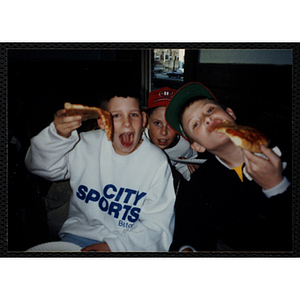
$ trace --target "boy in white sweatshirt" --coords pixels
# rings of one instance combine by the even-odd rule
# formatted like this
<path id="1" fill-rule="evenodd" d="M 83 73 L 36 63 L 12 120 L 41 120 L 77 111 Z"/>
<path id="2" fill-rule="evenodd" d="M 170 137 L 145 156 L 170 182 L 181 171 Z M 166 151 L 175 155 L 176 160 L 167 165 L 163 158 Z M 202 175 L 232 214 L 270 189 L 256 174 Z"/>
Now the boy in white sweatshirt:
<path id="1" fill-rule="evenodd" d="M 55 114 L 53 123 L 31 140 L 31 144 L 25 159 L 26 167 L 33 173 L 51 181 L 70 179 L 72 193 L 68 218 L 59 232 L 61 240 L 74 243 L 82 247 L 82 251 L 168 251 L 172 238 L 174 227 L 174 208 L 175 196 L 171 171 L 168 161 L 163 152 L 147 140 L 142 138 L 142 129 L 146 122 L 146 116 L 142 112 L 137 96 L 132 94 L 114 93 L 106 98 L 102 107 L 111 113 L 113 120 L 113 135 L 112 142 L 108 141 L 104 131 L 104 126 L 101 119 L 96 120 L 101 129 L 78 134 L 76 129 L 81 127 L 81 116 L 67 116 L 64 109 L 60 110 Z"/>

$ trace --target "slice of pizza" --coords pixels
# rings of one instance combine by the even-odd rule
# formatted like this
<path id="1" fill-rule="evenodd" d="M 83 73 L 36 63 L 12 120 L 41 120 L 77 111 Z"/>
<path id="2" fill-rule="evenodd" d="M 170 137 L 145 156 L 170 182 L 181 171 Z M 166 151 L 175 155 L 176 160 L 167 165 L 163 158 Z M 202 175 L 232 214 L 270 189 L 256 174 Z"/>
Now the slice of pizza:
<path id="1" fill-rule="evenodd" d="M 261 148 L 260 150 L 261 145 L 269 146 L 269 139 L 265 135 L 252 127 L 240 125 L 225 120 L 215 125 L 211 129 L 211 131 L 217 131 L 222 133 L 228 136 L 233 143 L 237 146 L 255 153 L 262 153 Z"/>
<path id="2" fill-rule="evenodd" d="M 111 114 L 107 111 L 97 107 L 92 107 L 79 104 L 72 104 L 68 102 L 64 103 L 65 104 L 63 105 L 67 112 L 67 115 L 70 116 L 80 115 L 82 116 L 82 120 L 85 121 L 91 119 L 98 119 L 99 117 L 102 119 L 107 137 L 110 142 L 112 140 L 113 128 L 112 118 Z"/>

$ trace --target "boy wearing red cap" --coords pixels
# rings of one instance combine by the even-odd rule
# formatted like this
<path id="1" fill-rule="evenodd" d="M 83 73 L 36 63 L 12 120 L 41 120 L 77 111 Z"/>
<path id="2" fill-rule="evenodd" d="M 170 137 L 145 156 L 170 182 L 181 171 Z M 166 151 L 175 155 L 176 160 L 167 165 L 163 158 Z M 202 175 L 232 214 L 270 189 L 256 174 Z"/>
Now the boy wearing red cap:
<path id="1" fill-rule="evenodd" d="M 191 148 L 189 143 L 172 129 L 167 123 L 165 116 L 166 107 L 168 106 L 172 97 L 177 91 L 168 87 L 164 87 L 149 93 L 148 104 L 146 111 L 148 118 L 147 127 L 144 132 L 145 136 L 154 144 L 163 150 L 169 156 L 172 165 L 186 180 L 190 180 L 191 175 L 197 167 L 196 165 L 188 165 L 175 161 L 180 157 L 185 159 L 196 158 L 199 154 Z"/>
<path id="2" fill-rule="evenodd" d="M 166 118 L 171 127 L 179 133 L 188 138 L 192 148 L 200 152 L 208 151 L 211 155 L 208 159 L 193 175 L 190 181 L 185 185 L 184 198 L 177 200 L 175 210 L 175 232 L 170 251 L 213 251 L 218 250 L 241 251 L 290 251 L 292 234 L 291 215 L 291 185 L 287 177 L 287 167 L 284 174 L 280 157 L 269 148 L 261 145 L 261 150 L 267 159 L 258 156 L 235 145 L 226 135 L 210 130 L 213 125 L 224 120 L 235 123 L 236 117 L 232 109 L 223 107 L 206 87 L 197 82 L 192 82 L 179 89 L 172 99 L 166 111 Z"/>

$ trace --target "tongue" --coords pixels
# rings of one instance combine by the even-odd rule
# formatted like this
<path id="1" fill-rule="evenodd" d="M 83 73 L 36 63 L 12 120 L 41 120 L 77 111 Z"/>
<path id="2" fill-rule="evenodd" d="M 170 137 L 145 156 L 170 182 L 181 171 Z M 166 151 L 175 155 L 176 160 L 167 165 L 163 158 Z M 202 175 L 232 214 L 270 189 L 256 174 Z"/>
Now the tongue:
<path id="1" fill-rule="evenodd" d="M 120 141 L 123 146 L 127 147 L 131 145 L 133 141 L 133 135 L 131 134 L 122 134 L 120 137 Z"/>

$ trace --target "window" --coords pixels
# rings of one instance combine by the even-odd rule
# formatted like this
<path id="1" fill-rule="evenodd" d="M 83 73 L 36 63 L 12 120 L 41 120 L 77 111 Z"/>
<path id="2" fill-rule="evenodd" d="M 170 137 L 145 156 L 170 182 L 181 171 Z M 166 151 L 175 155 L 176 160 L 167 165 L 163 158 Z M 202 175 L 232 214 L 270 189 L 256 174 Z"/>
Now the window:
<path id="1" fill-rule="evenodd" d="M 152 55 L 152 59 L 151 64 L 152 68 L 151 85 L 151 91 L 159 88 L 165 86 L 176 89 L 183 85 L 184 77 L 184 69 L 185 49 L 154 49 Z"/>

